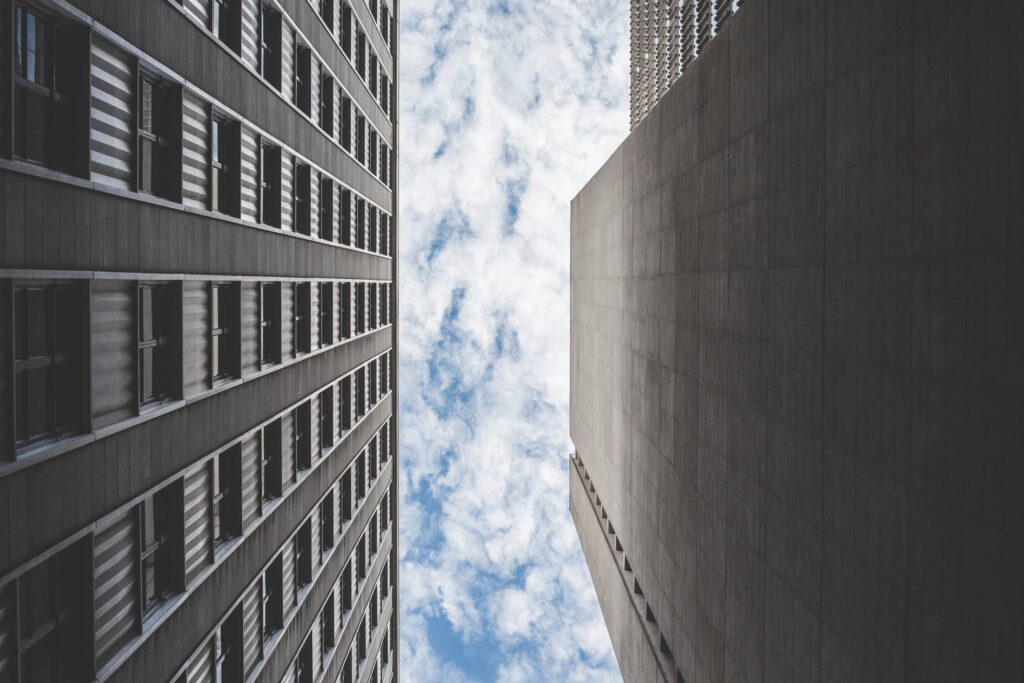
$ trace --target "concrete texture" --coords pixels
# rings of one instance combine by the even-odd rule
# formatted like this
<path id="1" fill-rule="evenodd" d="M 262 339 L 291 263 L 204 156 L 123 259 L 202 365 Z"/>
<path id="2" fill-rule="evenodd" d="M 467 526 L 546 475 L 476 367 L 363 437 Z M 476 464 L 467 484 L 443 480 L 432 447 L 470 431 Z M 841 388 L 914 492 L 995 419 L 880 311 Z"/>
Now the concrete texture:
<path id="1" fill-rule="evenodd" d="M 1014 47 L 1024 8 L 1002 0 L 749 0 L 572 202 L 571 269 L 571 436 L 681 677 L 685 681 L 1017 681 L 1024 679 L 1024 381 L 1024 228 L 1015 204 L 1024 183 L 1024 55 Z M 626 681 L 647 681 L 624 654 L 643 625 L 635 612 L 611 610 L 601 600 Z M 616 554 L 587 552 L 594 577 L 607 575 Z"/>

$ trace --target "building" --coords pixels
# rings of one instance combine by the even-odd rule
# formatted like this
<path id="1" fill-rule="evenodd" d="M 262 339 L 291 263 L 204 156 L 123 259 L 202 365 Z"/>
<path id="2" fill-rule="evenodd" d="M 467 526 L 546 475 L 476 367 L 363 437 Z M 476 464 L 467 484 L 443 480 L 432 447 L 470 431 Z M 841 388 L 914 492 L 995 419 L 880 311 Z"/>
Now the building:
<path id="1" fill-rule="evenodd" d="M 1024 18 L 1019 2 L 983 1 L 748 0 L 702 49 L 571 204 L 571 509 L 620 667 L 626 681 L 1024 681 L 1024 495 L 1024 355 L 1024 240 L 1016 198 L 1024 178 L 1024 63 L 1015 31 Z"/>
<path id="2" fill-rule="evenodd" d="M 397 3 L 389 0 L 2 0 L 0 212 L 0 681 L 397 681 L 396 297 Z"/>
<path id="3" fill-rule="evenodd" d="M 630 58 L 631 76 L 630 87 L 630 130 L 637 126 L 677 79 L 683 74 L 711 38 L 724 28 L 725 23 L 739 8 L 745 0 L 631 0 Z"/>

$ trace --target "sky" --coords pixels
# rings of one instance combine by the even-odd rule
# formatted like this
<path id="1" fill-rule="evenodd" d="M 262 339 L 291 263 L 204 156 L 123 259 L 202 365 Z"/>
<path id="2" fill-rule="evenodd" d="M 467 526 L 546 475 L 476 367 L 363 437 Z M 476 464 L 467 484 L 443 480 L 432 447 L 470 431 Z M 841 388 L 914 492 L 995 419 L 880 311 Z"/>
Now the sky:
<path id="1" fill-rule="evenodd" d="M 414 683 L 437 681 L 621 681 L 568 507 L 569 297 L 569 209 L 571 200 L 628 133 L 628 3 L 618 0 L 402 0 L 400 11 L 400 438 L 401 678 Z"/>

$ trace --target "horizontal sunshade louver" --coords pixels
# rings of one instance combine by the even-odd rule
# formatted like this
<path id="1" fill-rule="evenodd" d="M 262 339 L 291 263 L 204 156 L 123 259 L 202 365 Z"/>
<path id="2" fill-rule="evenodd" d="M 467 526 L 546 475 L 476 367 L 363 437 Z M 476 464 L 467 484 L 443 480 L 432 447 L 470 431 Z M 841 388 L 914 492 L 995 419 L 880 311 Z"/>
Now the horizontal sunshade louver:
<path id="1" fill-rule="evenodd" d="M 94 542 L 95 606 L 95 645 L 97 665 L 102 668 L 138 631 L 138 595 L 137 570 L 135 561 L 138 531 L 136 522 L 137 516 L 134 507 L 115 518 L 108 527 L 97 533 Z"/>
<path id="2" fill-rule="evenodd" d="M 133 189 L 134 109 L 134 68 L 127 55 L 93 34 L 91 52 L 91 121 L 90 126 L 91 176 L 94 181 L 123 190 Z"/>

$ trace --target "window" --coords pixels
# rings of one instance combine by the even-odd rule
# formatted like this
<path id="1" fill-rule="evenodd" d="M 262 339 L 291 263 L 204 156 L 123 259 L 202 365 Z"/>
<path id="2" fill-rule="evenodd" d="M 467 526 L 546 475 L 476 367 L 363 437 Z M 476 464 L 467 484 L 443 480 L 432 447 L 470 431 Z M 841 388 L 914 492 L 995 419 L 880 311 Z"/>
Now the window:
<path id="1" fill-rule="evenodd" d="M 7 677 L 12 673 L 20 672 L 20 681 L 49 681 L 84 680 L 91 677 L 93 662 L 91 627 L 93 618 L 91 601 L 92 593 L 92 551 L 90 539 L 83 539 L 54 556 L 35 565 L 6 585 L 0 586 L 0 608 L 9 638 L 3 644 L 4 649 L 0 654 L 0 663 L 7 666 L 0 672 L 5 681 L 19 679 Z"/>
<path id="2" fill-rule="evenodd" d="M 241 30 L 241 17 L 235 10 L 241 5 L 230 0 L 210 0 L 210 27 L 211 32 L 237 54 L 240 54 Z"/>
<path id="3" fill-rule="evenodd" d="M 358 197 L 355 202 L 355 230 L 353 246 L 360 248 L 365 248 L 366 244 L 366 202 Z"/>
<path id="4" fill-rule="evenodd" d="M 371 52 L 369 59 L 368 77 L 369 81 L 368 85 L 372 96 L 376 99 L 378 96 L 378 63 L 376 55 Z"/>
<path id="5" fill-rule="evenodd" d="M 321 174 L 319 185 L 319 217 L 320 235 L 321 239 L 331 241 L 335 239 L 334 232 L 334 183 L 332 179 Z"/>
<path id="6" fill-rule="evenodd" d="M 356 138 L 355 142 L 356 146 L 355 155 L 357 160 L 361 163 L 365 163 L 366 153 L 366 118 L 361 114 L 357 114 L 356 119 L 356 126 L 355 130 Z"/>
<path id="7" fill-rule="evenodd" d="M 261 500 L 268 501 L 281 497 L 283 493 L 283 479 L 281 443 L 281 422 L 279 418 L 261 430 L 261 444 L 260 481 L 262 493 Z"/>
<path id="8" fill-rule="evenodd" d="M 341 382 L 342 403 L 341 407 L 342 417 L 341 425 L 343 430 L 347 430 L 353 428 L 352 411 L 352 377 L 349 375 L 343 378 Z"/>
<path id="9" fill-rule="evenodd" d="M 239 168 L 241 136 L 239 123 L 214 114 L 211 121 L 210 142 L 210 206 L 211 210 L 238 217 L 240 204 L 240 181 Z"/>
<path id="10" fill-rule="evenodd" d="M 353 245 L 353 232 L 352 217 L 353 199 L 351 190 L 346 189 L 341 191 L 341 204 L 340 208 L 341 220 L 341 231 L 340 240 L 342 244 Z"/>
<path id="11" fill-rule="evenodd" d="M 344 54 L 351 59 L 352 55 L 352 39 L 353 17 L 353 12 L 349 3 L 345 2 L 343 6 L 342 21 L 342 34 L 341 41 Z"/>
<path id="12" fill-rule="evenodd" d="M 353 595 L 354 591 L 352 571 L 352 562 L 350 561 L 344 566 L 341 577 L 341 588 L 342 602 L 341 607 L 343 615 L 351 610 L 353 606 Z"/>
<path id="13" fill-rule="evenodd" d="M 260 75 L 275 87 L 281 89 L 281 39 L 282 23 L 281 14 L 266 4 L 260 4 L 258 33 L 259 39 L 259 48 L 258 63 Z"/>
<path id="14" fill-rule="evenodd" d="M 15 158 L 40 164 L 84 177 L 88 171 L 88 56 L 88 31 L 81 26 L 59 21 L 31 6 L 14 4 L 13 69 L 12 153 Z"/>
<path id="15" fill-rule="evenodd" d="M 301 647 L 295 660 L 294 679 L 297 683 L 313 683 L 313 654 L 312 637 L 311 635 L 306 638 Z"/>
<path id="16" fill-rule="evenodd" d="M 296 337 L 296 353 L 308 353 L 311 349 L 311 283 L 296 283 L 296 288 L 294 312 L 294 326 Z"/>
<path id="17" fill-rule="evenodd" d="M 333 548 L 335 544 L 334 529 L 334 499 L 333 492 L 331 490 L 320 504 L 320 532 L 321 546 L 320 551 L 325 554 Z"/>
<path id="18" fill-rule="evenodd" d="M 367 45 L 366 34 L 360 28 L 356 28 L 356 69 L 360 77 L 365 80 L 366 78 L 366 59 Z"/>
<path id="19" fill-rule="evenodd" d="M 264 224 L 279 228 L 281 223 L 281 150 L 279 146 L 261 142 L 257 173 L 257 201 L 257 220 Z"/>
<path id="20" fill-rule="evenodd" d="M 368 151 L 368 164 L 369 170 L 372 175 L 377 175 L 378 143 L 378 135 L 374 129 L 369 130 Z"/>
<path id="21" fill-rule="evenodd" d="M 242 520 L 241 499 L 241 452 L 239 446 L 234 446 L 218 454 L 211 461 L 213 479 L 212 522 L 214 543 L 215 547 L 233 538 L 241 535 Z"/>
<path id="22" fill-rule="evenodd" d="M 319 117 L 319 124 L 322 130 L 329 136 L 333 138 L 334 93 L 335 91 L 334 80 L 325 67 L 321 66 L 321 79 Z"/>
<path id="23" fill-rule="evenodd" d="M 179 136 L 182 119 L 179 88 L 173 84 L 162 81 L 147 73 L 140 72 L 138 80 L 137 127 L 137 187 L 139 191 L 172 200 L 179 200 L 181 195 L 181 172 Z"/>
<path id="24" fill-rule="evenodd" d="M 320 447 L 322 451 L 329 449 L 333 444 L 333 389 L 330 386 L 319 394 L 320 443 Z"/>
<path id="25" fill-rule="evenodd" d="M 365 452 L 361 452 L 357 457 L 354 465 L 355 481 L 355 499 L 357 502 L 362 500 L 366 494 L 366 465 Z"/>
<path id="26" fill-rule="evenodd" d="M 333 316 L 334 306 L 333 302 L 334 284 L 330 282 L 320 283 L 320 302 L 319 313 L 320 317 L 318 329 L 319 331 L 319 345 L 322 347 L 334 343 L 334 321 Z"/>
<path id="27" fill-rule="evenodd" d="M 240 604 L 229 616 L 216 631 L 215 638 L 215 675 L 214 679 L 217 683 L 243 680 L 243 655 L 242 628 L 242 608 Z"/>
<path id="28" fill-rule="evenodd" d="M 293 96 L 295 105 L 308 115 L 311 115 L 311 88 L 312 66 L 312 54 L 310 48 L 301 44 L 298 34 L 296 34 L 294 65 L 295 63 Z"/>
<path id="29" fill-rule="evenodd" d="M 363 334 L 366 330 L 366 322 L 367 318 L 366 313 L 366 283 L 355 283 L 356 292 L 355 313 L 355 335 Z"/>
<path id="30" fill-rule="evenodd" d="M 215 383 L 219 381 L 240 376 L 239 365 L 240 350 L 239 345 L 239 286 L 235 283 L 212 283 L 210 299 L 211 311 L 210 319 L 211 351 L 211 380 Z"/>
<path id="31" fill-rule="evenodd" d="M 320 0 L 319 5 L 319 12 L 321 17 L 328 27 L 333 29 L 334 23 L 333 19 L 334 17 L 334 0 Z"/>
<path id="32" fill-rule="evenodd" d="M 279 553 L 261 577 L 260 626 L 264 645 L 283 626 L 282 565 L 282 557 Z"/>
<path id="33" fill-rule="evenodd" d="M 177 393 L 177 372 L 180 368 L 180 357 L 176 352 L 176 323 L 178 312 L 175 286 L 141 282 L 138 288 L 138 401 L 141 406 L 172 397 Z"/>
<path id="34" fill-rule="evenodd" d="M 184 584 L 182 555 L 183 503 L 181 481 L 177 481 L 143 500 L 138 509 L 140 534 L 139 547 L 140 604 L 144 618 L 151 613 L 171 595 L 184 589 Z"/>
<path id="35" fill-rule="evenodd" d="M 15 285 L 13 292 L 14 308 L 14 405 L 16 440 L 19 447 L 71 434 L 83 424 L 88 408 L 88 390 L 85 385 L 83 360 L 85 355 L 88 311 L 87 289 L 81 285 L 41 283 Z"/>
<path id="36" fill-rule="evenodd" d="M 334 648 L 336 636 L 334 626 L 334 599 L 332 594 L 326 602 L 320 614 L 320 626 L 322 638 L 322 655 L 325 656 Z"/>
<path id="37" fill-rule="evenodd" d="M 368 218 L 367 241 L 366 248 L 372 251 L 377 251 L 377 229 L 378 209 L 372 205 L 368 205 Z"/>
<path id="38" fill-rule="evenodd" d="M 296 232 L 305 235 L 311 235 L 311 186 L 312 172 L 309 165 L 296 160 L 294 168 L 294 211 Z"/>
<path id="39" fill-rule="evenodd" d="M 294 433 L 294 446 L 296 458 L 296 465 L 298 469 L 309 469 L 311 465 L 311 450 L 310 435 L 312 427 L 311 422 L 311 402 L 307 401 L 299 406 L 293 411 Z"/>
<path id="40" fill-rule="evenodd" d="M 350 470 L 346 470 L 343 474 L 339 486 L 339 528 L 352 519 L 352 478 Z"/>
<path id="41" fill-rule="evenodd" d="M 342 103 L 341 117 L 340 142 L 344 150 L 350 152 L 352 151 L 352 110 L 353 108 L 352 101 L 348 96 L 343 96 Z"/>
<path id="42" fill-rule="evenodd" d="M 312 523 L 312 519 L 307 519 L 302 525 L 295 537 L 295 559 L 296 565 L 295 569 L 296 585 L 297 592 L 303 587 L 309 585 L 312 581 Z"/>
<path id="43" fill-rule="evenodd" d="M 261 283 L 259 290 L 259 353 L 261 366 L 281 362 L 281 349 L 281 283 Z"/>

